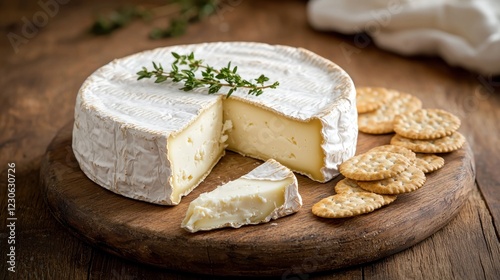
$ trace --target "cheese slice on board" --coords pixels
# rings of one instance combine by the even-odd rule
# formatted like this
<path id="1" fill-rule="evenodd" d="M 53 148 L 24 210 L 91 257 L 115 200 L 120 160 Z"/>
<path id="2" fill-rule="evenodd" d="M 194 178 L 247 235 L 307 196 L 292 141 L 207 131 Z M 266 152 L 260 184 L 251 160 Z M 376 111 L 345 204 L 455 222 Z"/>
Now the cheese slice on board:
<path id="1" fill-rule="evenodd" d="M 190 232 L 204 231 L 226 227 L 238 228 L 244 225 L 265 223 L 296 212 L 302 207 L 302 199 L 298 190 L 297 180 L 293 172 L 274 160 L 270 159 L 244 176 L 217 187 L 215 190 L 202 194 L 190 203 L 181 227 Z"/>
<path id="2" fill-rule="evenodd" d="M 94 72 L 84 83 L 79 91 L 76 101 L 73 135 L 73 151 L 82 171 L 97 184 L 118 194 L 131 198 L 164 205 L 177 205 L 183 197 L 203 181 L 224 154 L 226 148 L 244 155 L 264 160 L 273 158 L 293 170 L 319 182 L 326 182 L 338 175 L 337 165 L 355 154 L 357 135 L 357 115 L 355 103 L 355 89 L 351 79 L 342 69 L 330 61 L 304 49 L 283 46 L 244 42 L 222 42 L 165 47 L 139 53 L 113 61 Z M 237 90 L 226 100 L 225 93 L 208 95 L 206 89 L 197 89 L 192 92 L 185 92 L 179 89 L 182 85 L 170 82 L 157 84 L 152 80 L 137 80 L 136 72 L 144 66 L 151 68 L 152 61 L 159 62 L 166 68 L 174 61 L 171 52 L 186 54 L 193 52 L 197 58 L 216 68 L 226 66 L 229 61 L 238 68 L 238 73 L 245 79 L 255 78 L 263 74 L 280 84 L 277 89 L 268 89 L 260 96 L 248 95 L 246 90 Z"/>

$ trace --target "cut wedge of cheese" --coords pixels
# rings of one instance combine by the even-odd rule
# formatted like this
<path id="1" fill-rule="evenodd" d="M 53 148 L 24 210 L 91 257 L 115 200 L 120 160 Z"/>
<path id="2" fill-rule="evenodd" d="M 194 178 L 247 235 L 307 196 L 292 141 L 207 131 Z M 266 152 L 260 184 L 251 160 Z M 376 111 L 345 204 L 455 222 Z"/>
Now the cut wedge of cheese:
<path id="1" fill-rule="evenodd" d="M 191 232 L 202 231 L 228 227 L 238 228 L 244 225 L 265 223 L 296 212 L 302 207 L 302 199 L 298 190 L 297 180 L 293 172 L 273 159 L 270 159 L 244 176 L 217 187 L 215 190 L 202 194 L 190 203 L 181 227 Z"/>
<path id="2" fill-rule="evenodd" d="M 94 72 L 82 85 L 76 100 L 73 136 L 73 151 L 82 171 L 92 180 L 101 186 L 126 197 L 164 205 L 177 205 L 180 200 L 205 179 L 223 155 L 226 148 L 244 155 L 264 160 L 273 158 L 294 171 L 320 182 L 325 182 L 338 175 L 337 165 L 354 155 L 358 131 L 355 101 L 355 90 L 351 79 L 344 71 L 332 62 L 304 49 L 258 43 L 228 42 L 173 46 L 146 51 L 113 61 Z M 179 89 L 182 85 L 170 82 L 158 84 L 151 80 L 137 80 L 136 72 L 144 66 L 149 67 L 153 61 L 159 62 L 165 67 L 173 62 L 172 52 L 186 54 L 193 52 L 197 58 L 216 68 L 226 66 L 229 61 L 238 68 L 239 74 L 246 79 L 256 78 L 262 74 L 281 84 L 277 89 L 268 89 L 260 96 L 248 95 L 246 90 L 237 90 L 226 100 L 225 93 L 208 95 L 206 89 L 197 89 L 192 92 L 185 92 Z"/>

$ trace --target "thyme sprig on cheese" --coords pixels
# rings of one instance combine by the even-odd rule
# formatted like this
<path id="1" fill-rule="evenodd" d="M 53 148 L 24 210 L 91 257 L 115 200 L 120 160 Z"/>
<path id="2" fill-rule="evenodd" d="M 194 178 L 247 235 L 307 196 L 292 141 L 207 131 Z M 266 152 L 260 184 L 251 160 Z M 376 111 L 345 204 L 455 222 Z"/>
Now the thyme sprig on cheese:
<path id="1" fill-rule="evenodd" d="M 274 89 L 280 84 L 277 81 L 271 84 L 266 84 L 270 79 L 262 73 L 259 77 L 252 80 L 243 79 L 237 72 L 239 67 L 235 66 L 233 68 L 230 61 L 225 68 L 223 67 L 218 70 L 211 66 L 203 64 L 203 60 L 195 59 L 193 51 L 188 55 L 181 55 L 172 51 L 172 54 L 175 59 L 171 66 L 171 71 L 165 71 L 160 63 L 152 62 L 153 66 L 153 70 L 149 71 L 146 67 L 142 67 L 141 71 L 137 72 L 138 80 L 146 78 L 155 78 L 155 83 L 161 83 L 170 80 L 177 83 L 183 83 L 182 91 L 190 91 L 196 88 L 207 87 L 209 94 L 214 94 L 220 91 L 224 86 L 229 88 L 225 98 L 229 98 L 234 91 L 239 88 L 248 89 L 248 94 L 259 96 L 268 88 Z M 201 77 L 195 74 L 201 69 Z"/>

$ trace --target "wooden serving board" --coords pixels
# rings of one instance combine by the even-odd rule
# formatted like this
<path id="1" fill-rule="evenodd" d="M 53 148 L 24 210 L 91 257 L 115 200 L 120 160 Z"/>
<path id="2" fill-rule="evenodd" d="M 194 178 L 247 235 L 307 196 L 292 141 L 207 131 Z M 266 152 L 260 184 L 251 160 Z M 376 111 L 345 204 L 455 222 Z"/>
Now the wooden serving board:
<path id="1" fill-rule="evenodd" d="M 47 202 L 55 218 L 76 235 L 91 244 L 103 250 L 131 260 L 175 270 L 217 275 L 289 275 L 336 269 L 376 260 L 405 249 L 425 239 L 447 224 L 458 212 L 474 185 L 475 172 L 472 152 L 467 142 L 461 150 L 442 155 L 447 163 L 441 170 L 428 174 L 426 184 L 417 191 L 399 196 L 395 202 L 372 213 L 346 219 L 324 219 L 314 216 L 311 212 L 312 205 L 321 199 L 334 194 L 334 185 L 341 177 L 322 185 L 298 174 L 299 188 L 304 204 L 298 213 L 269 223 L 235 229 L 229 228 L 205 232 L 189 233 L 179 227 L 190 202 L 200 194 L 211 190 L 221 183 L 239 177 L 259 165 L 259 161 L 230 152 L 219 162 L 207 179 L 177 206 L 160 206 L 125 198 L 100 187 L 87 178 L 79 168 L 71 148 L 72 122 L 61 130 L 48 148 L 41 169 L 41 180 Z M 358 153 L 362 153 L 373 147 L 389 143 L 391 135 L 373 136 L 360 133 L 358 141 Z"/>

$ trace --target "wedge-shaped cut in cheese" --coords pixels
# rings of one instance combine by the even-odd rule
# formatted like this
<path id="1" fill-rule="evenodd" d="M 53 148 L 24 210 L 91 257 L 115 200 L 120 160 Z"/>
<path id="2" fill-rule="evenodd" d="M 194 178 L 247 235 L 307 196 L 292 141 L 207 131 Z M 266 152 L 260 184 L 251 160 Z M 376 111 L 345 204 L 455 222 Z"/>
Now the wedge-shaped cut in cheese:
<path id="1" fill-rule="evenodd" d="M 349 76 L 335 64 L 304 49 L 255 43 L 231 42 L 174 46 L 147 51 L 116 60 L 97 70 L 84 82 L 77 96 L 73 134 L 73 151 L 82 171 L 92 180 L 104 188 L 127 197 L 163 205 L 175 205 L 207 176 L 223 155 L 226 147 L 241 154 L 265 160 L 273 158 L 293 170 L 319 182 L 325 182 L 338 175 L 337 165 L 354 155 L 358 133 L 354 86 Z M 171 52 L 184 53 L 192 52 L 205 63 L 217 68 L 226 66 L 228 61 L 237 66 L 241 76 L 248 79 L 262 74 L 281 84 L 275 89 L 268 89 L 260 96 L 247 95 L 247 90 L 238 89 L 226 100 L 224 91 L 219 94 L 207 94 L 207 89 L 198 89 L 192 92 L 185 92 L 179 89 L 182 85 L 171 82 L 157 84 L 150 80 L 137 81 L 136 72 L 153 61 L 161 63 L 165 67 L 174 61 Z"/>
<path id="2" fill-rule="evenodd" d="M 298 190 L 297 180 L 293 172 L 274 160 L 270 159 L 244 176 L 220 186 L 210 192 L 202 194 L 191 202 L 181 226 L 188 231 L 193 232 L 228 227 L 238 228 L 245 225 L 264 223 L 297 212 L 302 205 L 302 200 Z"/>

